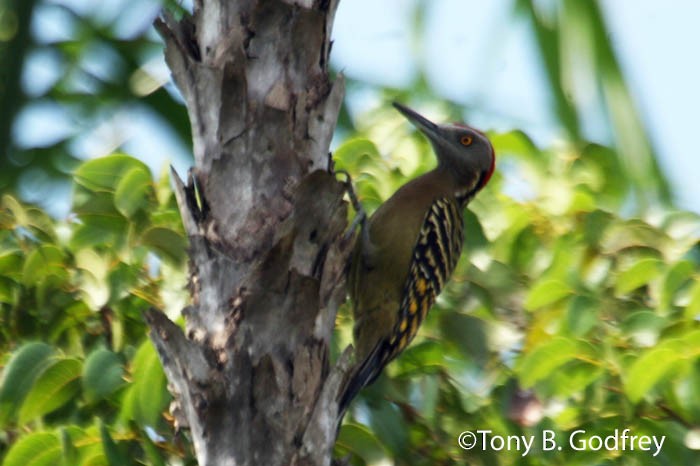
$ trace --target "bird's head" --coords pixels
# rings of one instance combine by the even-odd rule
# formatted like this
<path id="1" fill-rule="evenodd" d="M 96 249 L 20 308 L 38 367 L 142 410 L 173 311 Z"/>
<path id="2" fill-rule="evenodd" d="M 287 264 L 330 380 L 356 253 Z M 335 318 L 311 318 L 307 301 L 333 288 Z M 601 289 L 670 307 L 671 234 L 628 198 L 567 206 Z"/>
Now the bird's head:
<path id="1" fill-rule="evenodd" d="M 430 140 L 438 160 L 438 166 L 446 170 L 454 176 L 458 184 L 469 191 L 468 195 L 473 195 L 487 184 L 495 169 L 495 153 L 493 147 L 485 134 L 464 124 L 444 124 L 440 125 L 432 122 L 408 107 L 395 102 L 394 107 L 400 112 L 418 129 Z"/>

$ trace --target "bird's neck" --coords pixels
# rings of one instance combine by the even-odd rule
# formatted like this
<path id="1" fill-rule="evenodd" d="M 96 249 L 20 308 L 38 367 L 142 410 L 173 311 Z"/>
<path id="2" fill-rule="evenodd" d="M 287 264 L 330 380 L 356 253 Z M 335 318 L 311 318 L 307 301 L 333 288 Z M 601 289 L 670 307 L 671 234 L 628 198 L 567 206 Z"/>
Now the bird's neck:
<path id="1" fill-rule="evenodd" d="M 451 181 L 450 188 L 461 208 L 465 207 L 471 200 L 479 190 L 481 182 L 481 176 L 473 172 L 461 173 L 453 167 L 439 166 L 435 169 L 440 175 L 441 179 Z"/>

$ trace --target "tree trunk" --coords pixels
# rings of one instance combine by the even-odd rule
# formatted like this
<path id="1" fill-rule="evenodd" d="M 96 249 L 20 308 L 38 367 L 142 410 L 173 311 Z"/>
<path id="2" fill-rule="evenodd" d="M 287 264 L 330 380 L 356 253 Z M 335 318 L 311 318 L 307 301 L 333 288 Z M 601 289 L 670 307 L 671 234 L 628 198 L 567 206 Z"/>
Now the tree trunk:
<path id="1" fill-rule="evenodd" d="M 157 311 L 148 312 L 147 319 L 176 402 L 175 416 L 179 424 L 188 426 L 200 466 L 297 464 L 314 465 L 329 464 L 336 433 L 338 389 L 348 365 L 346 356 L 332 370 L 329 361 L 329 345 L 338 305 L 345 299 L 344 270 L 350 246 L 342 240 L 347 214 L 343 188 L 332 172 L 329 147 L 343 95 L 343 79 L 329 80 L 328 67 L 331 27 L 338 0 L 196 0 L 193 15 L 178 21 L 167 15 L 155 24 L 166 43 L 166 58 L 187 105 L 193 132 L 195 164 L 185 185 L 174 173 L 175 190 L 190 244 L 190 289 L 193 304 L 185 309 L 186 332 Z"/>

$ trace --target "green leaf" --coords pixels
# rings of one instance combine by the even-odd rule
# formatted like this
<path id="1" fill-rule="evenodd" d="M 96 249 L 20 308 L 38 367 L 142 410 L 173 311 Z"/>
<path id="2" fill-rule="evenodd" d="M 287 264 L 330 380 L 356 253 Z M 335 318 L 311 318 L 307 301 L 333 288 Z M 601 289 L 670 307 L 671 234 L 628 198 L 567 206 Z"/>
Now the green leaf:
<path id="1" fill-rule="evenodd" d="M 590 246 L 597 247 L 603 238 L 608 227 L 614 220 L 614 216 L 608 212 L 600 210 L 596 210 L 585 215 L 584 226 L 584 241 Z"/>
<path id="2" fill-rule="evenodd" d="M 554 303 L 572 293 L 572 289 L 565 283 L 559 280 L 544 280 L 536 283 L 534 287 L 529 292 L 524 304 L 525 310 L 533 311 L 540 308 Z"/>
<path id="3" fill-rule="evenodd" d="M 547 159 L 543 159 L 539 150 L 528 136 L 523 132 L 519 130 L 515 130 L 509 132 L 490 135 L 490 139 L 497 154 L 509 154 L 524 160 L 533 165 L 539 167 L 544 167 Z"/>
<path id="4" fill-rule="evenodd" d="M 124 466 L 131 464 L 125 456 L 120 450 L 104 424 L 100 419 L 99 424 L 100 434 L 105 455 L 107 459 L 109 466 Z"/>
<path id="5" fill-rule="evenodd" d="M 165 164 L 162 168 L 160 174 L 156 178 L 154 188 L 157 204 L 160 206 L 165 206 L 169 200 L 174 198 L 174 194 L 171 187 L 171 172 L 172 166 Z"/>
<path id="6" fill-rule="evenodd" d="M 569 206 L 569 212 L 574 213 L 590 212 L 596 210 L 596 201 L 594 196 L 582 189 L 579 189 L 575 191 Z"/>
<path id="7" fill-rule="evenodd" d="M 629 313 L 623 321 L 620 327 L 626 334 L 633 338 L 638 346 L 652 346 L 656 344 L 661 331 L 667 324 L 666 319 L 651 311 L 645 310 Z"/>
<path id="8" fill-rule="evenodd" d="M 403 375 L 408 372 L 409 373 L 418 370 L 422 373 L 431 372 L 437 367 L 444 367 L 445 359 L 445 353 L 441 345 L 437 342 L 433 340 L 427 340 L 411 345 L 405 350 L 399 363 L 394 366 L 401 369 L 399 375 Z"/>
<path id="9" fill-rule="evenodd" d="M 19 289 L 20 285 L 15 281 L 5 277 L 0 277 L 0 303 L 13 304 L 17 302 L 20 291 Z"/>
<path id="10" fill-rule="evenodd" d="M 689 300 L 684 314 L 686 319 L 691 320 L 696 319 L 700 319 L 700 281 L 696 278 L 689 293 Z"/>
<path id="11" fill-rule="evenodd" d="M 2 197 L 2 202 L 0 206 L 8 211 L 12 220 L 12 226 L 26 226 L 28 223 L 28 214 L 23 204 L 18 201 L 15 197 L 5 193 Z"/>
<path id="12" fill-rule="evenodd" d="M 575 360 L 569 362 L 557 370 L 552 372 L 549 377 L 548 383 L 555 395 L 562 397 L 572 396 L 583 391 L 587 387 L 596 380 L 605 375 L 605 371 L 602 367 L 590 364 L 582 361 Z"/>
<path id="13" fill-rule="evenodd" d="M 79 389 L 79 380 L 83 366 L 78 359 L 59 359 L 50 364 L 38 377 L 23 403 L 19 413 L 19 421 L 21 425 L 29 421 L 46 414 L 62 406 L 76 395 Z"/>
<path id="14" fill-rule="evenodd" d="M 163 457 L 164 456 L 160 449 L 156 446 L 149 436 L 145 430 L 141 432 L 141 446 L 144 450 L 147 460 L 147 464 L 151 466 L 169 466 L 166 462 Z"/>
<path id="15" fill-rule="evenodd" d="M 385 161 L 372 141 L 362 138 L 358 138 L 347 141 L 334 152 L 335 169 L 348 171 L 353 177 L 353 181 L 357 196 L 361 201 L 366 211 L 370 213 L 385 199 L 392 194 L 401 182 L 405 181 L 405 177 L 397 170 L 392 170 Z"/>
<path id="16" fill-rule="evenodd" d="M 443 344 L 437 348 L 438 354 L 443 355 L 445 352 L 444 343 L 448 342 L 457 346 L 462 354 L 464 359 L 471 359 L 485 363 L 489 353 L 485 326 L 482 320 L 469 315 L 453 312 L 440 312 L 440 325 L 443 338 Z"/>
<path id="17" fill-rule="evenodd" d="M 22 279 L 22 271 L 24 259 L 24 254 L 19 250 L 5 250 L 0 256 L 0 275 L 11 278 L 18 281 Z"/>
<path id="18" fill-rule="evenodd" d="M 81 218 L 92 215 L 97 216 L 122 217 L 114 204 L 114 195 L 110 192 L 100 192 L 96 193 L 85 189 L 81 187 L 77 187 L 73 199 L 73 212 Z"/>
<path id="19" fill-rule="evenodd" d="M 101 436 L 99 430 L 96 426 L 91 426 L 85 429 L 74 425 L 69 425 L 61 430 L 67 433 L 68 437 L 67 441 L 71 443 L 77 451 L 76 452 L 78 458 L 77 461 L 67 461 L 64 466 L 71 466 L 75 464 L 82 466 L 90 465 L 101 466 L 107 466 L 107 461 L 104 452 Z M 64 441 L 64 457 L 66 454 Z"/>
<path id="20" fill-rule="evenodd" d="M 71 248 L 75 250 L 83 249 L 101 245 L 106 245 L 113 248 L 123 240 L 124 238 L 126 224 L 119 219 L 105 217 L 99 222 L 95 222 L 96 218 L 92 217 L 90 223 L 81 225 L 75 228 L 70 243 Z"/>
<path id="21" fill-rule="evenodd" d="M 514 231 L 515 235 L 510 251 L 509 263 L 517 270 L 524 271 L 530 271 L 533 259 L 542 247 L 541 241 L 536 232 L 534 226 L 528 225 L 518 231 L 519 226 L 512 225 L 516 230 Z"/>
<path id="22" fill-rule="evenodd" d="M 86 359 L 83 370 L 82 381 L 86 397 L 92 401 L 107 397 L 113 393 L 124 384 L 123 375 L 123 368 L 119 356 L 112 352 L 105 349 L 99 349 L 91 353 Z"/>
<path id="23" fill-rule="evenodd" d="M 336 149 L 333 154 L 337 169 L 347 170 L 351 173 L 359 174 L 361 167 L 369 161 L 382 159 L 378 149 L 372 141 L 362 138 L 358 138 L 349 140 Z"/>
<path id="24" fill-rule="evenodd" d="M 35 207 L 27 207 L 28 221 L 27 227 L 38 241 L 43 242 L 53 243 L 57 241 L 54 220 L 44 211 Z"/>
<path id="25" fill-rule="evenodd" d="M 156 426 L 160 419 L 162 414 L 170 400 L 166 387 L 167 382 L 155 349 L 150 341 L 144 341 L 133 358 L 131 376 L 134 381 L 126 397 L 121 415 L 122 419 L 129 420 L 134 419 L 143 426 Z"/>
<path id="26" fill-rule="evenodd" d="M 408 444 L 408 436 L 407 425 L 404 421 L 400 411 L 396 410 L 392 404 L 383 402 L 377 406 L 376 411 L 374 409 L 371 418 L 371 424 L 372 430 L 379 439 L 394 453 L 394 457 L 399 456 L 406 451 Z"/>
<path id="27" fill-rule="evenodd" d="M 114 197 L 114 202 L 116 207 L 125 217 L 130 218 L 139 211 L 148 211 L 151 199 L 155 198 L 151 174 L 147 168 L 141 167 L 134 167 L 128 171 L 118 183 Z"/>
<path id="28" fill-rule="evenodd" d="M 599 315 L 600 303 L 588 296 L 578 295 L 571 300 L 567 309 L 566 320 L 566 325 L 569 332 L 574 336 L 581 337 L 587 334 L 599 321 Z"/>
<path id="29" fill-rule="evenodd" d="M 158 255 L 179 265 L 185 259 L 187 248 L 187 241 L 182 235 L 175 231 L 164 227 L 152 227 L 145 231 L 141 238 L 142 243 L 146 246 L 156 251 Z"/>
<path id="30" fill-rule="evenodd" d="M 108 461 L 103 452 L 91 452 L 89 455 L 85 456 L 80 466 L 108 466 Z"/>
<path id="31" fill-rule="evenodd" d="M 69 432 L 67 428 L 61 428 L 60 431 L 62 449 L 63 463 L 66 465 L 72 465 L 78 463 L 78 451 L 74 444 Z"/>
<path id="32" fill-rule="evenodd" d="M 660 255 L 659 251 L 663 249 L 669 240 L 667 235 L 639 219 L 629 219 L 631 220 L 612 222 L 601 239 L 600 246 L 601 252 L 605 254 L 616 255 L 626 249 L 638 248 L 642 249 L 646 248 L 650 252 L 655 253 Z"/>
<path id="33" fill-rule="evenodd" d="M 435 410 L 437 408 L 440 396 L 440 382 L 439 377 L 423 377 L 418 383 L 420 388 L 421 402 L 419 406 L 420 408 L 421 415 L 432 422 L 437 417 L 439 417 L 439 412 Z"/>
<path id="34" fill-rule="evenodd" d="M 616 207 L 620 205 L 624 200 L 624 196 L 629 186 L 628 179 L 624 176 L 609 176 L 610 173 L 621 173 L 622 169 L 616 152 L 610 148 L 596 144 L 587 144 L 583 149 L 581 153 L 581 159 L 590 167 L 596 176 L 596 180 L 600 184 L 596 191 L 603 200 Z"/>
<path id="35" fill-rule="evenodd" d="M 130 294 L 130 289 L 139 287 L 140 270 L 132 265 L 122 262 L 116 264 L 112 264 L 111 268 L 108 273 L 107 280 L 110 290 L 110 299 L 115 300 L 125 298 Z"/>
<path id="36" fill-rule="evenodd" d="M 615 292 L 618 296 L 626 294 L 642 286 L 647 284 L 655 278 L 660 275 L 662 263 L 657 259 L 651 258 L 647 258 L 639 261 L 619 275 L 615 284 Z"/>
<path id="37" fill-rule="evenodd" d="M 94 309 L 98 309 L 105 305 L 109 298 L 109 287 L 107 281 L 105 280 L 109 266 L 111 266 L 110 261 L 107 257 L 97 254 L 94 249 L 81 249 L 75 255 L 75 261 L 76 267 L 80 272 L 78 286 L 81 294 L 88 305 Z"/>
<path id="38" fill-rule="evenodd" d="M 65 265 L 65 256 L 61 250 L 55 246 L 47 244 L 35 249 L 30 253 L 25 262 L 22 270 L 23 276 L 23 283 L 28 286 L 37 286 L 41 280 L 50 275 L 54 275 L 58 277 L 63 277 L 67 276 Z"/>
<path id="39" fill-rule="evenodd" d="M 381 461 L 392 457 L 375 435 L 365 427 L 357 424 L 347 423 L 342 426 L 335 446 L 345 451 L 342 453 L 351 453 L 362 459 L 367 464 L 377 464 Z"/>
<path id="40" fill-rule="evenodd" d="M 524 388 L 528 388 L 532 386 L 540 380 L 548 376 L 555 370 L 564 364 L 576 358 L 580 349 L 578 343 L 573 340 L 561 337 L 554 337 L 523 355 L 516 365 L 516 370 L 520 377 L 520 382 Z"/>
<path id="41" fill-rule="evenodd" d="M 673 305 L 676 292 L 692 277 L 695 272 L 695 265 L 691 262 L 687 260 L 682 260 L 673 265 L 666 274 L 663 285 L 661 299 L 661 309 L 668 310 Z"/>
<path id="42" fill-rule="evenodd" d="M 680 338 L 680 344 L 675 348 L 683 354 L 683 356 L 689 359 L 694 359 L 700 357 L 700 329 L 695 329 L 689 331 Z"/>
<path id="43" fill-rule="evenodd" d="M 79 166 L 74 175 L 75 182 L 84 187 L 92 191 L 105 191 L 114 192 L 122 179 L 126 174 L 135 169 L 139 169 L 150 173 L 148 167 L 142 162 L 132 157 L 119 154 L 93 159 L 86 162 Z"/>
<path id="44" fill-rule="evenodd" d="M 53 348 L 45 343 L 37 342 L 25 344 L 17 350 L 8 363 L 3 372 L 2 382 L 0 386 L 0 425 L 13 418 L 26 396 L 38 375 L 49 363 L 49 358 L 54 352 Z"/>
<path id="45" fill-rule="evenodd" d="M 56 434 L 48 432 L 36 432 L 20 438 L 10 449 L 2 464 L 4 466 L 55 466 L 61 464 L 62 449 L 60 440 Z"/>
<path id="46" fill-rule="evenodd" d="M 469 209 L 465 209 L 464 214 L 464 229 L 465 233 L 464 238 L 464 242 L 465 252 L 468 253 L 487 247 L 489 243 L 485 235 L 482 227 L 477 216 Z"/>
<path id="47" fill-rule="evenodd" d="M 646 352 L 641 357 L 637 358 L 627 371 L 625 382 L 625 391 L 630 400 L 635 403 L 640 401 L 648 391 L 652 389 L 674 366 L 681 356 L 670 348 L 662 347 L 657 347 Z"/>

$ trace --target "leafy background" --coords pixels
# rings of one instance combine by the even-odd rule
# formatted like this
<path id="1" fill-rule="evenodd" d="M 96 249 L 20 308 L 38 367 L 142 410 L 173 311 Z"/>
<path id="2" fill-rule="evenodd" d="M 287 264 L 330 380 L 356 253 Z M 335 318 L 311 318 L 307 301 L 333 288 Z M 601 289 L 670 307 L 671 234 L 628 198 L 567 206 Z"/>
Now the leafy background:
<path id="1" fill-rule="evenodd" d="M 598 2 L 556 2 L 553 16 L 543 16 L 540 2 L 513 1 L 513 17 L 526 24 L 538 51 L 538 62 L 562 136 L 545 144 L 533 142 L 527 128 L 489 133 L 498 154 L 498 173 L 466 211 L 467 243 L 457 271 L 410 348 L 355 402 L 340 433 L 336 456 L 351 454 L 353 464 L 613 465 L 700 464 L 700 260 L 698 215 L 675 208 L 671 182 L 664 177 L 607 33 L 605 16 Z M 194 464 L 186 433 L 175 433 L 167 413 L 169 397 L 158 359 L 146 336 L 141 312 L 157 305 L 175 319 L 187 299 L 185 289 L 185 241 L 163 160 L 142 157 L 115 124 L 114 115 L 153 114 L 175 142 L 170 157 L 176 159 L 189 148 L 189 124 L 178 94 L 149 64 L 162 53 L 159 41 L 149 26 L 159 2 L 123 1 L 118 14 L 45 0 L 2 0 L 0 140 L 3 194 L 0 215 L 0 452 L 2 465 L 71 465 Z M 337 166 L 352 173 L 363 204 L 371 212 L 400 185 L 435 164 L 428 143 L 385 103 L 395 99 L 415 106 L 435 120 L 467 120 L 480 109 L 437 98 L 424 68 L 403 88 L 388 88 L 349 78 L 349 101 L 370 91 L 382 104 L 359 114 L 343 108 L 334 153 Z M 563 438 L 579 428 L 591 435 L 607 435 L 616 428 L 667 438 L 661 453 L 589 451 L 521 452 L 459 449 L 456 437 L 465 430 L 489 429 L 501 435 L 540 435 L 543 429 L 555 430 Z M 586 70 L 614 136 L 607 145 L 588 141 L 586 113 L 567 92 L 573 65 L 569 30 L 586 32 L 575 52 L 592 58 Z M 12 128 L 25 109 L 39 105 L 50 110 L 40 131 L 51 136 L 29 148 Z M 49 54 L 59 72 L 45 89 L 27 89 L 21 69 L 37 54 Z M 39 18 L 63 17 L 72 27 L 54 33 L 51 39 L 28 28 Z M 92 147 L 85 134 L 107 130 L 110 156 L 86 161 Z M 339 352 L 350 340 L 352 323 L 347 308 L 339 314 L 334 350 Z M 426 1 L 416 1 L 412 11 L 414 39 L 421 41 Z M 60 131 L 62 118 L 71 121 L 70 129 Z M 141 27 L 126 27 L 142 15 Z M 62 202 L 68 215 L 55 215 Z"/>

